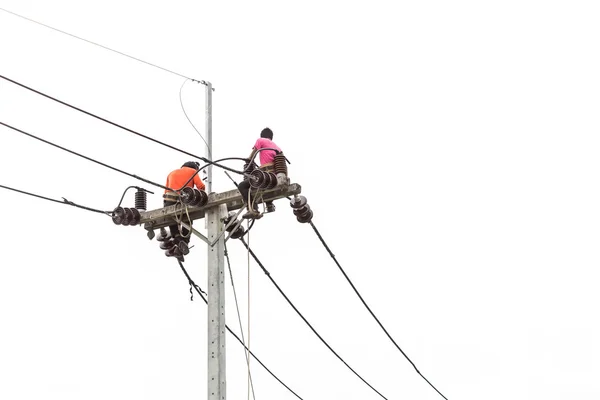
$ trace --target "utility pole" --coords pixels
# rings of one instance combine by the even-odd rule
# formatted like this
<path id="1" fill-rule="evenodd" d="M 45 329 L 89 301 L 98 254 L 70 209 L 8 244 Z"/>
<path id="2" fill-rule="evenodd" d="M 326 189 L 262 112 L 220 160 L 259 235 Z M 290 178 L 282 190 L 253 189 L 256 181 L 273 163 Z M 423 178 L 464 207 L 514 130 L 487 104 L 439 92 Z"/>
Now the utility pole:
<path id="1" fill-rule="evenodd" d="M 207 380 L 208 400 L 226 400 L 226 357 L 225 334 L 226 329 L 225 306 L 224 245 L 237 227 L 241 227 L 242 219 L 237 218 L 245 208 L 240 192 L 236 189 L 220 193 L 209 193 L 207 203 L 202 206 L 177 204 L 153 210 L 139 212 L 140 216 L 139 222 L 151 234 L 157 229 L 175 224 L 185 214 L 183 225 L 208 245 L 207 287 L 208 301 L 208 361 Z M 295 196 L 301 193 L 301 186 L 294 183 L 281 183 L 270 189 L 261 190 L 262 202 L 273 201 L 291 196 Z M 207 237 L 187 224 L 191 221 L 206 218 Z M 225 224 L 228 213 L 236 210 L 237 214 Z"/>
<path id="2" fill-rule="evenodd" d="M 227 207 L 225 203 L 206 209 L 206 215 L 208 238 L 209 242 L 214 244 L 208 248 L 208 284 L 207 288 L 208 300 L 208 386 L 208 400 L 226 400 L 226 363 L 225 332 L 226 328 L 225 313 L 224 258 L 224 226 L 222 221 L 227 215 Z"/>
<path id="3" fill-rule="evenodd" d="M 212 193 L 212 163 L 207 166 L 206 192 L 202 192 L 197 189 L 188 188 L 182 189 L 180 200 L 177 204 L 150 211 L 122 208 L 122 214 L 117 219 L 113 214 L 113 220 L 116 224 L 131 225 L 143 224 L 150 239 L 155 237 L 155 230 L 176 224 L 185 227 L 208 245 L 207 286 L 208 319 L 207 328 L 207 386 L 208 400 L 226 400 L 226 342 L 224 255 L 225 242 L 231 238 L 242 238 L 244 234 L 242 220 L 237 218 L 245 207 L 241 194 L 237 189 L 219 193 Z M 312 213 L 301 193 L 300 185 L 291 183 L 287 177 L 287 172 L 279 174 L 258 170 L 246 175 L 255 191 L 260 193 L 258 204 L 270 202 L 286 197 L 295 196 L 291 205 L 299 222 L 309 222 L 312 217 Z M 206 81 L 206 154 L 208 160 L 213 161 L 212 148 L 212 84 Z M 192 221 L 204 218 L 207 237 L 192 227 Z M 184 189 L 192 190 L 191 194 Z M 240 210 L 236 213 L 230 212 Z"/>
<path id="4" fill-rule="evenodd" d="M 207 386 L 207 400 L 226 400 L 226 344 L 225 331 L 226 327 L 225 316 L 224 261 L 224 253 L 223 220 L 227 214 L 227 207 L 224 203 L 210 208 L 206 212 L 206 225 L 209 242 L 213 244 L 208 250 L 207 289 L 208 311 L 207 315 L 208 321 L 208 332 L 207 336 L 208 344 L 208 358 L 207 369 L 208 379 Z M 213 161 L 212 150 L 212 83 L 206 82 L 205 97 L 206 116 L 205 127 L 207 139 L 207 146 L 206 153 L 208 160 Z M 212 171 L 213 167 L 211 163 L 207 168 L 207 192 L 211 194 L 213 180 Z"/>

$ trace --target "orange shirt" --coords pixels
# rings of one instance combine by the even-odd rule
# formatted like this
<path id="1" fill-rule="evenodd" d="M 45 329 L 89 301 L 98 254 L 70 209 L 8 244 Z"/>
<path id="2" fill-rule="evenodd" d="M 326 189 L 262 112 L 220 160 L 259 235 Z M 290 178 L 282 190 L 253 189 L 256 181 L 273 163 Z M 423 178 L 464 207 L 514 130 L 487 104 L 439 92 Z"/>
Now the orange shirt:
<path id="1" fill-rule="evenodd" d="M 166 184 L 165 186 L 175 190 L 181 189 L 184 185 L 196 171 L 195 169 L 187 167 L 183 167 L 173 171 L 168 175 Z M 194 185 L 200 190 L 204 190 L 205 186 L 197 174 L 196 174 L 192 180 L 185 186 L 190 187 L 194 187 Z M 165 190 L 165 194 L 166 193 L 171 191 Z"/>

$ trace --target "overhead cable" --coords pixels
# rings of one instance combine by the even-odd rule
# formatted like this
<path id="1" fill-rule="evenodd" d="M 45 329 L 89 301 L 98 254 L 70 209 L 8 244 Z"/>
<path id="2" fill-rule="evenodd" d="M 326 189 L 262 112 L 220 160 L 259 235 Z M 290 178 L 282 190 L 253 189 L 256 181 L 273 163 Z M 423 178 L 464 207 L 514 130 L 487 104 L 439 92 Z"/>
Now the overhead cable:
<path id="1" fill-rule="evenodd" d="M 159 184 L 138 176 L 119 169 L 76 152 L 68 149 L 44 139 L 24 131 L 0 121 L 0 125 L 2 125 L 13 130 L 30 137 L 55 147 L 75 155 L 103 166 L 107 168 L 123 174 L 145 182 L 164 189 L 173 191 L 173 189 L 167 187 Z"/>
<path id="2" fill-rule="evenodd" d="M 95 42 L 86 39 L 67 32 L 53 27 L 16 13 L 6 9 L 0 7 L 0 10 L 18 17 L 61 33 L 97 46 L 102 48 L 124 56 L 134 60 L 148 65 L 162 70 L 167 72 L 202 84 L 207 86 L 207 82 L 200 80 L 193 79 L 181 74 L 160 66 L 151 63 L 127 54 L 113 49 Z"/>
<path id="3" fill-rule="evenodd" d="M 309 222 L 311 226 L 317 235 L 321 242 L 336 264 L 352 288 L 363 304 L 378 324 L 395 346 L 409 362 L 420 376 L 442 397 L 447 400 L 447 398 L 418 370 L 416 366 L 413 362 L 400 347 L 385 328 L 378 318 L 375 315 L 371 309 L 361 295 L 342 267 L 339 263 L 319 232 L 313 222 Z"/>
<path id="4" fill-rule="evenodd" d="M 348 364 L 325 340 L 308 321 L 302 314 L 295 306 L 275 281 L 271 275 L 254 253 L 243 238 L 240 239 L 244 245 L 248 250 L 252 257 L 278 290 L 288 303 L 301 318 L 328 349 L 351 371 L 364 383 L 382 398 L 387 400 L 387 398 L 377 390 L 369 383 Z"/>
<path id="5" fill-rule="evenodd" d="M 299 399 L 304 400 L 282 381 L 256 357 L 254 353 L 248 349 L 242 340 L 226 325 L 226 329 L 232 334 L 251 356 L 272 376 L 290 392 Z M 208 301 L 203 293 L 205 293 L 192 279 L 185 268 L 182 262 L 178 261 L 181 268 L 184 273 L 190 284 L 196 291 L 200 296 L 204 302 L 208 305 Z"/>
<path id="6" fill-rule="evenodd" d="M 214 165 L 237 174 L 243 174 L 243 172 L 235 170 L 235 169 L 219 164 L 204 157 L 196 155 L 163 142 L 148 136 L 140 133 L 121 125 L 87 111 L 39 91 L 2 75 L 0 75 L 0 78 L 47 98 L 73 109 L 95 118 L 119 128 L 156 143 L 171 149 L 198 159 L 208 164 Z"/>
<path id="7" fill-rule="evenodd" d="M 111 212 L 107 211 L 104 211 L 84 206 L 75 203 L 64 198 L 62 201 L 55 199 L 32 193 L 10 187 L 2 185 L 0 187 L 9 190 L 23 194 L 42 199 L 49 201 L 72 206 L 89 211 L 104 214 L 110 216 Z"/>

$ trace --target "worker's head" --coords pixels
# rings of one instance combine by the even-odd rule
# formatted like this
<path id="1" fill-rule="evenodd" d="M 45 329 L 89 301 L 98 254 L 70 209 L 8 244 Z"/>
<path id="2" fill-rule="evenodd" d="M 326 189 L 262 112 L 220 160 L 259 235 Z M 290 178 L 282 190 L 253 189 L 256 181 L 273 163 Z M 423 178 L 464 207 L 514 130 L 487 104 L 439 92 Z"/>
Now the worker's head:
<path id="1" fill-rule="evenodd" d="M 197 170 L 201 167 L 200 166 L 199 162 L 193 161 L 188 161 L 181 166 L 184 167 L 188 167 Z"/>
<path id="2" fill-rule="evenodd" d="M 267 127 L 261 131 L 261 138 L 266 138 L 270 140 L 274 139 L 273 138 L 273 133 L 271 129 Z"/>

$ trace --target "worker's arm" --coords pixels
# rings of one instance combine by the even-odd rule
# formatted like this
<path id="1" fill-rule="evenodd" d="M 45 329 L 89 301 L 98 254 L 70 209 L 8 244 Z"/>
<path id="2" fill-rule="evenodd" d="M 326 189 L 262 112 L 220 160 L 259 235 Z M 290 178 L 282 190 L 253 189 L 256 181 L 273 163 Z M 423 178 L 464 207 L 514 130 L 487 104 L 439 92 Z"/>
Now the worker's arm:
<path id="1" fill-rule="evenodd" d="M 256 155 L 258 151 L 256 147 L 253 147 L 252 151 L 250 155 L 246 160 L 247 160 L 247 165 L 245 166 L 247 170 L 251 170 L 252 169 L 251 166 L 253 164 L 253 160 Z"/>
<path id="2" fill-rule="evenodd" d="M 194 177 L 194 183 L 197 189 L 198 188 L 200 190 L 205 190 L 205 186 L 204 184 L 198 175 L 197 173 Z"/>
<path id="3" fill-rule="evenodd" d="M 249 157 L 248 158 L 249 161 L 252 162 L 256 155 L 258 151 L 259 150 L 255 147 L 253 147 L 252 151 Z"/>

